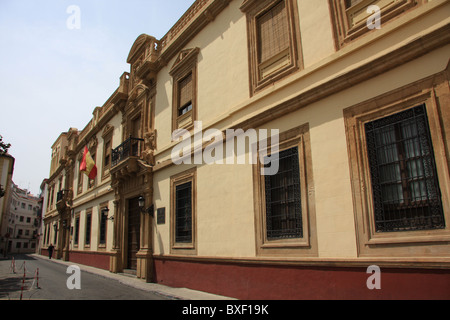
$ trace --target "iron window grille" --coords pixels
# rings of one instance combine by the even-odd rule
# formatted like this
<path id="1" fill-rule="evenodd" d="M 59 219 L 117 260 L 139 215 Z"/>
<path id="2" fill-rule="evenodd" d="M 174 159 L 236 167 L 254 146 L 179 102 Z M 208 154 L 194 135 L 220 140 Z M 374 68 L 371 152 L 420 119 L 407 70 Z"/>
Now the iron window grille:
<path id="1" fill-rule="evenodd" d="M 86 228 L 85 241 L 85 245 L 90 245 L 91 235 L 91 230 L 92 214 L 87 214 L 86 219 Z"/>
<path id="2" fill-rule="evenodd" d="M 175 211 L 176 215 L 175 236 L 175 242 L 180 243 L 188 243 L 192 242 L 192 182 L 187 183 L 183 184 L 176 187 L 176 207 Z"/>
<path id="3" fill-rule="evenodd" d="M 79 233 L 80 223 L 80 219 L 78 216 L 75 220 L 75 226 L 74 243 L 76 245 L 78 245 L 79 241 Z"/>
<path id="4" fill-rule="evenodd" d="M 288 149 L 279 153 L 279 172 L 275 175 L 265 177 L 266 222 L 266 232 L 268 240 L 273 240 L 299 238 L 303 238 L 300 178 L 298 147 Z"/>
<path id="5" fill-rule="evenodd" d="M 103 245 L 106 244 L 106 227 L 108 219 L 108 214 L 106 214 L 102 212 L 100 215 L 101 216 L 100 223 L 99 243 L 99 244 Z"/>
<path id="6" fill-rule="evenodd" d="M 413 108 L 366 124 L 365 126 L 374 205 L 374 216 L 376 232 L 391 232 L 441 229 L 445 228 L 445 223 L 438 179 L 425 104 Z"/>

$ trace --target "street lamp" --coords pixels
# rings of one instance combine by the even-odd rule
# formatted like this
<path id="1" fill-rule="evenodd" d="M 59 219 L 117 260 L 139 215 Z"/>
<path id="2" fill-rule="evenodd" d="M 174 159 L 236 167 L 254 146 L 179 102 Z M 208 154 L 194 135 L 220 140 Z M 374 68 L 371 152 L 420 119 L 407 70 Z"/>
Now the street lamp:
<path id="1" fill-rule="evenodd" d="M 103 216 L 106 216 L 106 220 L 110 220 L 112 221 L 114 220 L 114 216 L 110 217 L 108 217 L 109 213 L 109 208 L 107 207 L 105 207 L 101 209 L 101 212 Z"/>
<path id="2" fill-rule="evenodd" d="M 148 214 L 153 217 L 154 205 L 152 204 L 151 206 L 146 209 L 145 208 L 145 200 L 141 195 L 138 200 L 138 204 L 140 209 L 143 214 Z"/>

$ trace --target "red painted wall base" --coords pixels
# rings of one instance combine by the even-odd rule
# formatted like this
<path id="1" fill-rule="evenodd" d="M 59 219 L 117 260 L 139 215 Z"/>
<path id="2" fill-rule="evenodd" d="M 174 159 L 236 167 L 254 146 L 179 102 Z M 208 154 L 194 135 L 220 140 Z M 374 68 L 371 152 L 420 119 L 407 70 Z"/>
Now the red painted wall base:
<path id="1" fill-rule="evenodd" d="M 105 270 L 109 270 L 110 262 L 110 256 L 107 254 L 92 253 L 76 252 L 71 251 L 69 254 L 69 261 L 80 264 L 90 266 L 101 269 Z"/>
<path id="2" fill-rule="evenodd" d="M 255 264 L 211 263 L 163 260 L 158 257 L 155 261 L 155 272 L 156 282 L 162 284 L 174 287 L 184 287 L 245 300 L 342 300 L 355 299 L 359 300 L 374 299 L 450 299 L 450 270 L 401 269 L 381 269 L 381 289 L 370 290 L 367 286 L 367 281 L 371 275 L 366 273 L 368 268 L 354 268 L 332 267 L 327 268 L 259 265 Z"/>
<path id="3" fill-rule="evenodd" d="M 71 262 L 93 267 L 105 270 L 109 270 L 110 264 L 110 254 L 104 254 L 96 252 L 91 253 L 89 252 L 77 252 L 71 251 L 69 254 L 69 261 Z M 48 257 L 48 249 L 41 249 L 41 255 Z M 54 252 L 52 258 L 55 259 L 57 254 Z"/>

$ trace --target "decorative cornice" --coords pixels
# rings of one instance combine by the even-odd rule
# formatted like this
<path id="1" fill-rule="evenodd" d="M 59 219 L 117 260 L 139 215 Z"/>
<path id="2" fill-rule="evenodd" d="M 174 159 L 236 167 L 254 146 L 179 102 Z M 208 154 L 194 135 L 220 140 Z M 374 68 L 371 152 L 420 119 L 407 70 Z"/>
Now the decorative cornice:
<path id="1" fill-rule="evenodd" d="M 231 0 L 197 0 L 179 20 L 159 42 L 159 48 L 160 54 L 158 59 L 161 66 L 166 65 L 166 62 L 171 60 L 177 53 L 181 51 L 186 44 L 190 41 L 207 25 L 217 17 L 220 12 L 228 6 Z"/>

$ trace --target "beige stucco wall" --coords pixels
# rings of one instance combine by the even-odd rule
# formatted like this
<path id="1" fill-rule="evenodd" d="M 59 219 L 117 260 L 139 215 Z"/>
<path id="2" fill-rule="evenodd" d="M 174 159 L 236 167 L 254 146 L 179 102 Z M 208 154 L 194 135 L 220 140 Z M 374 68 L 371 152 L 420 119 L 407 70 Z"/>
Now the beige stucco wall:
<path id="1" fill-rule="evenodd" d="M 450 5 L 434 10 L 442 1 L 433 2 L 393 21 L 377 33 L 372 34 L 335 53 L 331 30 L 331 19 L 328 15 L 328 4 L 326 0 L 314 1 L 298 0 L 305 69 L 287 79 L 283 80 L 255 97 L 249 98 L 246 29 L 245 17 L 240 14 L 238 1 L 232 1 L 229 7 L 186 47 L 201 47 L 198 64 L 199 75 L 198 92 L 199 102 L 198 119 L 204 122 L 204 127 L 223 129 L 276 105 L 404 45 L 417 37 L 449 22 L 448 11 Z M 357 246 L 343 110 L 349 107 L 446 69 L 450 55 L 450 46 L 446 46 L 390 71 L 361 83 L 266 124 L 261 128 L 275 128 L 282 132 L 306 123 L 310 125 L 313 173 L 314 178 L 319 257 L 326 258 L 358 257 Z M 252 169 L 251 165 L 204 165 L 197 168 L 197 252 L 199 256 L 218 257 L 255 257 L 255 218 L 252 190 L 253 186 Z M 154 178 L 154 198 L 156 208 L 166 207 L 166 224 L 154 226 L 155 237 L 154 254 L 170 254 L 170 176 L 186 170 L 189 166 L 172 166 L 156 172 Z M 171 82 L 168 72 L 172 62 L 159 73 L 156 103 L 156 127 L 158 131 L 158 161 L 170 158 Z"/>
<path id="2" fill-rule="evenodd" d="M 334 41 L 332 33 L 332 28 L 328 0 L 298 0 L 298 6 L 301 35 L 301 39 L 303 55 L 302 59 L 305 67 L 305 69 L 335 52 Z"/>
<path id="3" fill-rule="evenodd" d="M 244 101 L 249 95 L 248 60 L 246 30 L 246 20 L 239 9 L 240 1 L 232 1 L 226 9 L 191 41 L 184 48 L 200 48 L 197 62 L 198 70 L 197 97 L 198 109 L 198 119 L 203 121 L 205 127 L 215 122 L 217 118 L 228 112 L 231 107 Z M 157 86 L 156 107 L 155 112 L 156 116 L 155 127 L 158 132 L 158 151 L 167 147 L 171 144 L 172 90 L 172 79 L 168 73 L 175 61 L 175 57 L 158 73 Z"/>

